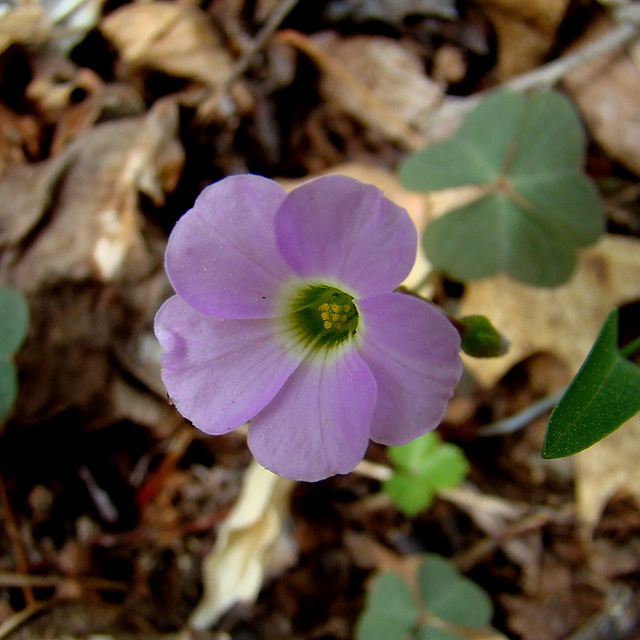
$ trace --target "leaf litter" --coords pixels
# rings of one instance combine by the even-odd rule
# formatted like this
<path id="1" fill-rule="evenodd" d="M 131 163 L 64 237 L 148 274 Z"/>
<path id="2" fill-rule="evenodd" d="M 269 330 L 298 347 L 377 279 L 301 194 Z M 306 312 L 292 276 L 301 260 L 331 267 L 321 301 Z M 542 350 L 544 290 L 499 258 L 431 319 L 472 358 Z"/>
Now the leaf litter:
<path id="1" fill-rule="evenodd" d="M 490 594 L 496 637 L 555 640 L 586 630 L 593 615 L 606 616 L 621 589 L 635 589 L 640 567 L 636 419 L 569 463 L 539 459 L 545 416 L 513 435 L 479 439 L 480 428 L 562 387 L 578 369 L 610 307 L 639 300 L 637 165 L 631 141 L 636 136 L 629 89 L 634 81 L 633 49 L 609 62 L 604 57 L 580 70 L 608 88 L 568 74 L 563 85 L 583 117 L 591 140 L 587 169 L 604 188 L 611 232 L 597 246 L 581 250 L 575 278 L 559 289 L 542 292 L 498 276 L 464 285 L 423 277 L 430 267 L 421 254 L 408 283 L 460 315 L 484 312 L 512 344 L 506 355 L 491 361 L 465 361 L 469 375 L 450 407 L 439 434 L 463 448 L 471 464 L 467 485 L 440 493 L 429 510 L 407 519 L 380 496 L 380 480 L 365 471 L 311 485 L 259 478 L 240 434 L 211 439 L 194 433 L 166 401 L 159 379 L 158 352 L 150 330 L 154 312 L 171 291 L 161 264 L 167 233 L 204 185 L 227 174 L 251 171 L 279 179 L 287 186 L 322 173 L 343 173 L 377 185 L 409 211 L 417 227 L 474 196 L 460 189 L 426 195 L 402 189 L 394 173 L 406 152 L 451 133 L 468 98 L 575 46 L 582 23 L 598 26 L 598 10 L 543 0 L 526 5 L 509 2 L 321 2 L 314 10 L 298 2 L 219 2 L 82 3 L 71 12 L 56 3 L 16 3 L 0 15 L 0 281 L 25 293 L 32 319 L 24 347 L 15 355 L 20 387 L 14 410 L 0 428 L 0 638 L 293 639 L 351 639 L 375 570 L 390 570 L 414 580 L 422 552 L 441 553 Z M 383 467 L 390 463 L 383 446 L 371 445 L 367 460 Z M 216 108 L 209 119 L 198 118 L 199 108 L 214 96 Z M 614 108 L 624 115 L 611 127 L 605 116 Z M 633 603 L 624 609 L 633 624 Z M 252 40 L 266 27 L 260 46 Z"/>

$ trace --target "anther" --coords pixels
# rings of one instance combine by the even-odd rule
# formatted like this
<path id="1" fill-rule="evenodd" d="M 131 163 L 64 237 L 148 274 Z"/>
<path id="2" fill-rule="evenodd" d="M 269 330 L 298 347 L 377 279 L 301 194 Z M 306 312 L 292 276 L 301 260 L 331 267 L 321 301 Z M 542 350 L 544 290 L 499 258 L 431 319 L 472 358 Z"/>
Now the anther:
<path id="1" fill-rule="evenodd" d="M 332 327 L 332 322 L 328 321 L 325 321 L 323 326 L 324 326 L 325 329 L 328 329 Z"/>

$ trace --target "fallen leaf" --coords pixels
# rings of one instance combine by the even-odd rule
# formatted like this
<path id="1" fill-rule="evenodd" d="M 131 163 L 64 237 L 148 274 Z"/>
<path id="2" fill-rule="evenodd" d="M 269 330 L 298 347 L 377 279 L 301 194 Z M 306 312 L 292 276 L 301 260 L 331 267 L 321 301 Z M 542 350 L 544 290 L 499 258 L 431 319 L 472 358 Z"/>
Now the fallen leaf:
<path id="1" fill-rule="evenodd" d="M 607 234 L 596 246 L 582 250 L 574 277 L 566 284 L 553 290 L 538 288 L 517 283 L 502 275 L 466 284 L 458 313 L 462 316 L 478 314 L 487 316 L 511 344 L 505 355 L 491 360 L 478 360 L 462 355 L 466 367 L 483 386 L 491 387 L 515 364 L 538 352 L 548 352 L 560 358 L 567 367 L 569 376 L 575 375 L 591 348 L 606 317 L 613 307 L 640 297 L 640 242 L 633 238 Z"/>
<path id="2" fill-rule="evenodd" d="M 343 37 L 327 32 L 322 32 L 309 39 L 294 31 L 280 32 L 279 39 L 297 48 L 310 57 L 323 72 L 320 83 L 320 90 L 325 100 L 336 105 L 379 135 L 414 149 L 424 146 L 425 140 L 418 130 L 426 126 L 428 118 L 443 99 L 444 89 L 426 76 L 422 62 L 418 56 L 394 40 L 379 36 L 359 36 Z"/>
<path id="3" fill-rule="evenodd" d="M 172 100 L 157 101 L 147 115 L 108 122 L 92 127 L 65 148 L 59 156 L 39 164 L 14 167 L 6 171 L 0 183 L 0 199 L 4 205 L 0 219 L 0 278 L 26 294 L 34 314 L 29 336 L 18 362 L 23 379 L 16 405 L 16 418 L 28 420 L 63 411 L 70 406 L 84 407 L 109 394 L 114 376 L 113 359 L 119 343 L 126 341 L 141 323 L 149 323 L 164 295 L 165 278 L 161 268 L 165 237 L 146 222 L 138 207 L 141 192 L 159 206 L 176 185 L 185 156 L 177 137 L 178 109 Z"/>
<path id="4" fill-rule="evenodd" d="M 623 50 L 616 50 L 600 56 L 568 73 L 563 80 L 563 85 L 579 109 L 591 134 L 608 155 L 636 174 L 640 176 L 640 122 L 638 118 L 638 95 L 640 95 L 640 74 L 637 69 L 640 58 L 640 43 L 636 41 Z M 603 18 L 593 24 L 575 46 L 580 46 L 601 38 L 615 27 L 608 19 Z"/>
<path id="5" fill-rule="evenodd" d="M 103 19 L 98 27 L 118 51 L 123 60 L 134 68 L 146 68 L 156 70 L 175 77 L 193 79 L 211 87 L 217 87 L 227 78 L 232 67 L 232 58 L 223 45 L 222 39 L 214 29 L 210 17 L 198 7 L 189 3 L 167 2 L 162 0 L 151 3 L 131 3 L 118 8 Z"/>
<path id="6" fill-rule="evenodd" d="M 65 149 L 59 157 L 37 165 L 18 167 L 0 182 L 0 198 L 4 204 L 0 230 L 0 247 L 4 249 L 2 269 L 11 269 L 10 282 L 20 290 L 27 293 L 62 280 L 80 280 L 93 277 L 108 281 L 121 274 L 125 260 L 130 268 L 136 260 L 143 271 L 146 251 L 141 232 L 141 221 L 138 205 L 139 194 L 143 193 L 159 206 L 164 202 L 164 194 L 173 191 L 181 171 L 185 154 L 176 138 L 178 122 L 177 106 L 171 101 L 159 101 L 146 116 L 108 122 L 92 128 Z"/>
<path id="7" fill-rule="evenodd" d="M 638 464 L 640 457 L 640 413 L 636 415 L 614 432 L 588 449 L 574 456 L 576 481 L 577 512 L 583 525 L 584 535 L 590 535 L 597 524 L 604 509 L 610 499 L 619 494 L 632 497 L 640 507 L 640 468 Z"/>
<path id="8" fill-rule="evenodd" d="M 0 53 L 3 52 L 16 42 L 21 44 L 42 42 L 46 41 L 51 27 L 43 7 L 34 3 L 23 3 L 17 6 L 4 10 L 0 16 Z"/>
<path id="9" fill-rule="evenodd" d="M 539 65 L 555 43 L 557 31 L 569 5 L 569 0 L 534 0 L 527 2 L 516 0 L 477 0 L 494 27 L 498 41 L 495 73 L 498 80 L 503 81 L 525 71 L 532 69 Z"/>
<path id="10" fill-rule="evenodd" d="M 204 587 L 203 598 L 191 615 L 189 623 L 192 628 L 203 630 L 214 624 L 220 616 L 238 602 L 252 603 L 256 599 L 266 577 L 278 573 L 294 563 L 296 553 L 292 541 L 284 529 L 290 508 L 290 496 L 296 482 L 279 477 L 252 461 L 247 470 L 239 498 L 228 517 L 220 527 L 214 549 L 203 559 Z"/>

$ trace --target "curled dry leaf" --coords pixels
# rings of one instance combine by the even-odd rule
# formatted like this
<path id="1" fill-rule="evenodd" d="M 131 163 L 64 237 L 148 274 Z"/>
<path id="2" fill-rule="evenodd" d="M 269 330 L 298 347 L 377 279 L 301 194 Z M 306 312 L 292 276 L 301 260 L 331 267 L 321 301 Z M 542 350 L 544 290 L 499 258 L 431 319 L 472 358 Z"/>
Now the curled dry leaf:
<path id="1" fill-rule="evenodd" d="M 256 599 L 266 577 L 276 574 L 293 564 L 295 557 L 293 542 L 287 534 L 285 528 L 290 506 L 290 496 L 296 482 L 279 477 L 252 461 L 246 473 L 238 500 L 228 517 L 220 527 L 215 546 L 203 561 L 204 581 L 204 596 L 192 614 L 189 623 L 194 629 L 204 629 L 215 623 L 221 615 L 238 602 L 251 603 Z"/>
<path id="2" fill-rule="evenodd" d="M 535 0 L 524 2 L 517 0 L 477 0 L 495 28 L 498 43 L 497 61 L 495 72 L 498 80 L 504 81 L 518 74 L 534 68 L 541 63 L 548 52 L 555 43 L 557 31 L 569 5 L 569 0 Z"/>
<path id="3" fill-rule="evenodd" d="M 66 148 L 59 157 L 37 165 L 21 167 L 5 175 L 0 185 L 0 199 L 5 203 L 0 228 L 0 245 L 5 251 L 0 268 L 11 269 L 11 283 L 25 293 L 36 291 L 42 286 L 60 281 L 97 277 L 102 280 L 110 280 L 121 274 L 125 261 L 143 264 L 146 252 L 141 235 L 138 205 L 139 193 L 145 193 L 157 206 L 163 203 L 165 193 L 173 190 L 180 174 L 184 159 L 183 149 L 177 139 L 177 108 L 173 102 L 159 102 L 146 116 L 105 123 L 91 129 Z"/>
<path id="4" fill-rule="evenodd" d="M 280 39 L 300 49 L 310 56 L 323 72 L 320 89 L 326 100 L 335 104 L 374 131 L 388 139 L 399 142 L 409 148 L 418 148 L 424 145 L 424 140 L 418 131 L 425 126 L 429 116 L 441 102 L 445 90 L 425 76 L 423 64 L 419 57 L 394 40 L 382 37 L 362 36 L 342 37 L 325 32 L 308 39 L 294 32 L 281 33 Z"/>
<path id="5" fill-rule="evenodd" d="M 615 51 L 597 58 L 568 73 L 564 79 L 563 84 L 568 93 L 575 102 L 585 121 L 590 133 L 606 152 L 610 156 L 638 175 L 640 175 L 640 121 L 638 117 L 638 97 L 640 93 L 640 75 L 638 66 L 640 61 L 640 42 L 636 41 L 628 49 Z M 601 19 L 593 24 L 576 45 L 580 46 L 602 37 L 615 27 L 608 19 Z"/>
<path id="6" fill-rule="evenodd" d="M 232 65 L 232 59 L 212 25 L 210 17 L 197 7 L 189 3 L 167 2 L 162 0 L 151 3 L 133 3 L 124 5 L 104 18 L 99 27 L 105 36 L 110 40 L 125 62 L 135 68 L 153 69 L 175 77 L 192 79 L 213 87 L 219 86 L 229 75 Z"/>
<path id="7" fill-rule="evenodd" d="M 22 3 L 5 11 L 0 16 L 0 54 L 13 44 L 31 44 L 46 41 L 51 27 L 45 12 L 41 6 L 35 3 Z"/>
<path id="8" fill-rule="evenodd" d="M 183 165 L 184 152 L 177 138 L 178 116 L 176 104 L 167 100 L 157 102 L 147 115 L 98 124 L 81 135 L 57 157 L 40 164 L 19 166 L 7 171 L 0 183 L 0 200 L 4 205 L 0 219 L 0 279 L 27 294 L 33 317 L 29 337 L 21 353 L 20 366 L 23 380 L 16 408 L 17 419 L 34 419 L 64 410 L 67 406 L 84 407 L 109 394 L 115 346 L 150 321 L 163 296 L 164 276 L 161 269 L 164 238 L 147 225 L 137 205 L 142 192 L 159 206 L 176 184 Z"/>

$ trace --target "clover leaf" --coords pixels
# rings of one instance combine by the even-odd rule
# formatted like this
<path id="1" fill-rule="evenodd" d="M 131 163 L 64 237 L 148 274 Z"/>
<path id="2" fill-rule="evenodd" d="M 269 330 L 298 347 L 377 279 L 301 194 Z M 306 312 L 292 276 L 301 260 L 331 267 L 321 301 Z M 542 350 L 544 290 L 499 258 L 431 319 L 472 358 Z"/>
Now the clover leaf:
<path id="1" fill-rule="evenodd" d="M 589 354 L 552 413 L 548 423 L 542 449 L 543 458 L 556 458 L 572 455 L 589 447 L 614 431 L 640 410 L 640 368 L 625 358 L 640 346 L 637 339 L 626 349 L 618 350 L 618 310 L 614 309 L 607 317 Z"/>
<path id="2" fill-rule="evenodd" d="M 430 191 L 466 185 L 477 185 L 479 189 L 475 200 L 440 217 L 427 226 L 422 239 L 426 255 L 434 267 L 456 280 L 462 281 L 483 278 L 502 270 L 516 280 L 533 285 L 549 287 L 560 285 L 569 278 L 575 266 L 577 248 L 594 243 L 603 231 L 604 220 L 601 202 L 595 185 L 584 173 L 585 135 L 579 119 L 571 103 L 557 92 L 545 92 L 528 99 L 516 93 L 499 92 L 484 98 L 469 115 L 452 138 L 434 144 L 410 156 L 400 167 L 399 176 L 404 187 L 420 191 Z"/>
<path id="3" fill-rule="evenodd" d="M 443 443 L 437 434 L 430 432 L 404 445 L 388 448 L 389 456 L 395 467 L 392 477 L 383 483 L 383 490 L 403 514 L 410 517 L 429 507 L 438 490 L 459 485 L 469 472 L 469 465 L 461 449 L 451 443 Z"/>
<path id="4" fill-rule="evenodd" d="M 17 291 L 8 287 L 0 288 L 0 421 L 6 417 L 14 404 L 18 389 L 17 374 L 12 356 L 20 347 L 26 336 L 29 320 L 29 311 L 25 298 Z"/>
<path id="5" fill-rule="evenodd" d="M 460 574 L 448 560 L 436 554 L 426 554 L 417 571 L 418 593 L 413 597 L 409 588 L 397 574 L 383 573 L 378 575 L 366 600 L 365 608 L 356 625 L 355 640 L 463 640 L 471 636 L 471 632 L 488 627 L 493 613 L 493 605 L 487 593 L 475 583 Z"/>
<path id="6" fill-rule="evenodd" d="M 358 621 L 356 629 L 356 637 L 360 640 L 397 640 L 405 635 L 414 625 L 419 615 L 419 611 L 413 600 L 409 589 L 400 577 L 392 573 L 383 573 L 378 576 L 372 589 L 368 594 L 365 610 Z"/>

